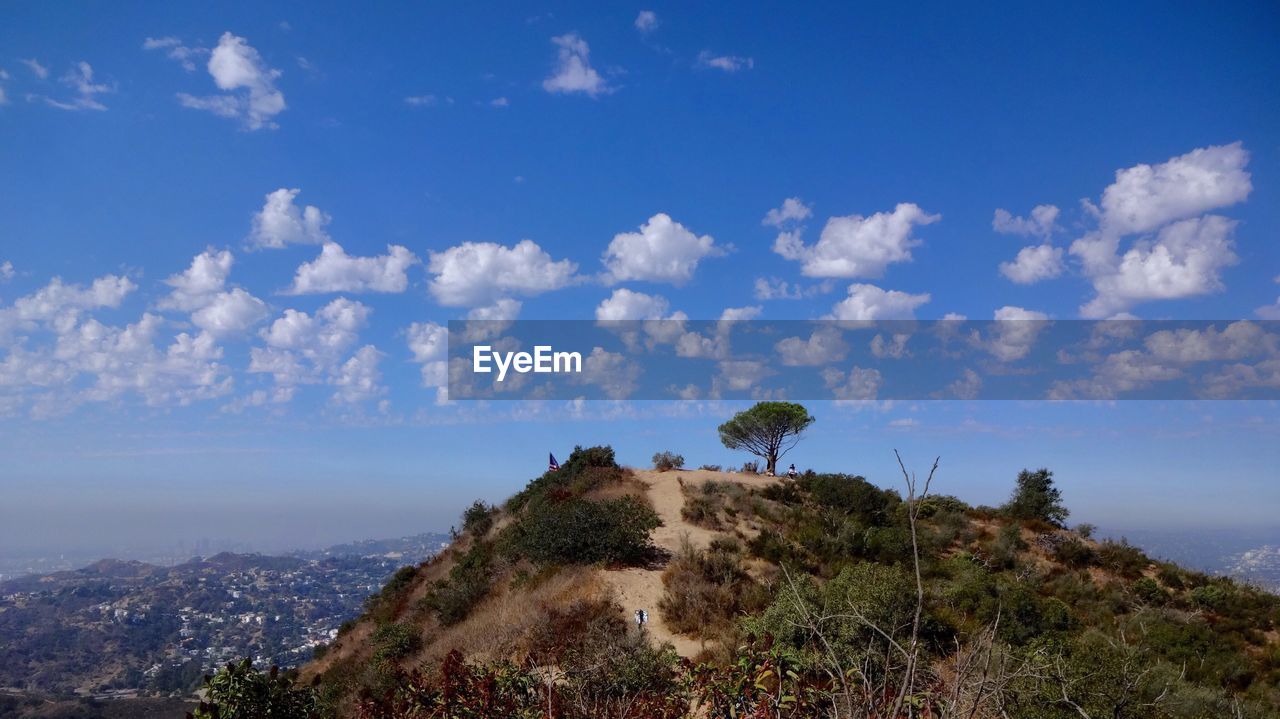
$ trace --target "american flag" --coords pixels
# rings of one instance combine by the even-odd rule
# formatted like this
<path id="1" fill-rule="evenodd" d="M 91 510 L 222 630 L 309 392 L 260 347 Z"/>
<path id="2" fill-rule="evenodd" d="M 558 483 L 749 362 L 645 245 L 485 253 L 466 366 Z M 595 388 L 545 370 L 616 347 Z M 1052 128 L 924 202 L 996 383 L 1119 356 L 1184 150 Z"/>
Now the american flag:
<path id="1" fill-rule="evenodd" d="M 548 471 L 555 471 L 560 469 L 560 466 L 553 454 L 549 452 L 549 464 Z"/>

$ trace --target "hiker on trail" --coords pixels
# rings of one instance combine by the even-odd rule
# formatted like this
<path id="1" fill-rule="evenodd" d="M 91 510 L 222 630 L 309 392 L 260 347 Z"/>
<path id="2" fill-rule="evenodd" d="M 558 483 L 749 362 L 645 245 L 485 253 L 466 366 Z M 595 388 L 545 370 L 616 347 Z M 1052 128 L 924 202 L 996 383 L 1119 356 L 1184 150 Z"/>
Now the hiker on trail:
<path id="1" fill-rule="evenodd" d="M 635 612 L 635 619 L 639 630 L 643 631 L 645 626 L 648 622 L 648 614 L 646 610 L 642 609 L 637 609 Z"/>
<path id="2" fill-rule="evenodd" d="M 787 477 L 794 480 L 797 476 L 797 471 L 795 465 L 791 464 L 789 467 L 787 474 Z"/>

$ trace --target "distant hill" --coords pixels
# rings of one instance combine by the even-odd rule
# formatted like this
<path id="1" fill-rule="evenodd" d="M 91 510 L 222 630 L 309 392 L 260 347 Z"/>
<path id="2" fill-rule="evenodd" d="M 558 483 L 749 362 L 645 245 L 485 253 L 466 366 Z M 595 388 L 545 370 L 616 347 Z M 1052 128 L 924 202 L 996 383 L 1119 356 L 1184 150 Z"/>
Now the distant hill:
<path id="1" fill-rule="evenodd" d="M 1255 588 L 1151 559 L 1126 542 L 1096 541 L 1023 510 L 974 507 L 944 494 L 912 502 L 851 475 L 805 473 L 796 481 L 720 471 L 634 471 L 618 468 L 608 447 L 576 451 L 560 470 L 544 474 L 498 509 L 478 503 L 466 512 L 460 539 L 434 560 L 397 573 L 356 621 L 301 671 L 299 687 L 316 681 L 322 711 L 341 717 L 484 716 L 573 717 L 906 717 L 1207 719 L 1211 717 L 1275 717 L 1280 700 L 1280 598 Z M 636 629 L 635 610 L 649 613 L 642 633 Z"/>
<path id="2" fill-rule="evenodd" d="M 363 556 L 339 547 L 315 557 L 223 553 L 166 568 L 142 562 L 105 559 L 76 570 L 26 576 L 0 584 L 0 703 L 26 706 L 23 712 L 52 712 L 62 704 L 48 705 L 50 699 L 69 696 L 98 697 L 117 712 L 120 698 L 145 694 L 186 696 L 198 686 L 202 676 L 228 660 L 245 656 L 289 668 L 309 660 L 314 647 L 331 640 L 343 623 L 360 615 L 366 596 L 375 593 L 400 566 L 424 561 L 449 543 L 448 535 L 426 534 L 377 542 L 387 556 Z M 92 707 L 72 703 L 82 714 L 88 716 Z M 139 717 L 147 705 L 137 706 Z"/>

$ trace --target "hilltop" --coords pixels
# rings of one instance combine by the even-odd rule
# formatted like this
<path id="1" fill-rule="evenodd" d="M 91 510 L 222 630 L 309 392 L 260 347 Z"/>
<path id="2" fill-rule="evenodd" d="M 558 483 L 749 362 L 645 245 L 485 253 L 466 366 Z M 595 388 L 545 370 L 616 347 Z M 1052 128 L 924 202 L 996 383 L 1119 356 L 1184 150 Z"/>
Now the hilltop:
<path id="1" fill-rule="evenodd" d="M 428 563 L 402 569 L 300 676 L 300 685 L 313 685 L 324 713 L 394 719 L 475 703 L 476 716 L 585 717 L 628 716 L 828 716 L 835 705 L 843 717 L 915 716 L 1032 717 L 1264 717 L 1280 704 L 1280 599 L 1261 590 L 1150 559 L 1125 542 L 1099 541 L 1065 528 L 1048 471 L 1021 473 L 1018 484 L 1049 491 L 1002 508 L 972 507 L 954 497 L 882 490 L 856 475 L 806 473 L 794 481 L 736 472 L 626 470 L 615 465 L 610 448 L 577 449 L 563 468 L 540 476 L 500 507 L 473 504 L 452 547 Z M 635 609 L 647 609 L 651 621 L 640 634 L 631 619 Z"/>

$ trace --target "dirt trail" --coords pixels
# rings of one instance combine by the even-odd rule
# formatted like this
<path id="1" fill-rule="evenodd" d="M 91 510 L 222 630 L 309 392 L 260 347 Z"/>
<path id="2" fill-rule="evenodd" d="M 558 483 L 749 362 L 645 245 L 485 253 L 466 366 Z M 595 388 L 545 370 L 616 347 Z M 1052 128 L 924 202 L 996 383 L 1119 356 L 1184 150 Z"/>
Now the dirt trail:
<path id="1" fill-rule="evenodd" d="M 681 515 L 684 499 L 681 482 L 687 485 L 700 485 L 710 480 L 738 483 L 749 486 L 761 486 L 778 480 L 740 474 L 702 470 L 659 472 L 648 470 L 637 470 L 634 475 L 647 486 L 646 493 L 663 524 L 651 534 L 654 544 L 672 554 L 677 553 L 686 537 L 695 547 L 705 549 L 720 533 L 688 523 Z M 704 647 L 700 640 L 674 634 L 662 619 L 658 604 L 664 592 L 661 569 L 628 568 L 603 572 L 603 577 L 614 589 L 629 618 L 636 609 L 645 609 L 649 615 L 647 630 L 657 642 L 670 642 L 679 654 L 686 657 L 696 656 Z"/>

